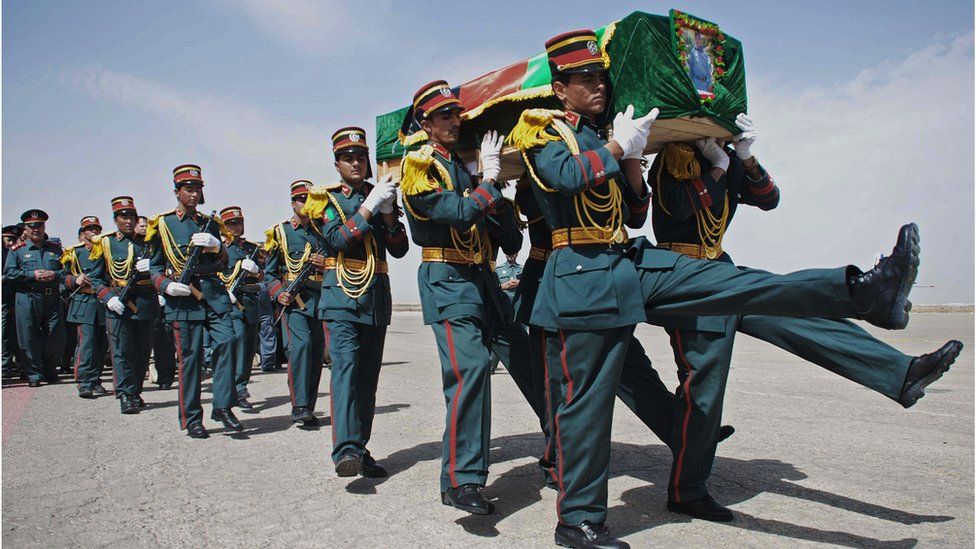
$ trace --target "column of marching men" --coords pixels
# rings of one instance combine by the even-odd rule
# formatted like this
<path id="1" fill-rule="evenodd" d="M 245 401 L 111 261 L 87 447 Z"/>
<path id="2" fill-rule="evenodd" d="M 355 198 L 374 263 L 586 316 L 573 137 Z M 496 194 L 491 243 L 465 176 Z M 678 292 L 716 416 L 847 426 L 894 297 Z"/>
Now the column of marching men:
<path id="1" fill-rule="evenodd" d="M 202 169 L 184 164 L 172 171 L 176 207 L 142 222 L 131 196 L 111 200 L 114 228 L 104 233 L 97 216 L 82 217 L 78 244 L 66 249 L 45 235 L 46 212 L 33 208 L 22 215 L 23 227 L 4 227 L 4 373 L 18 361 L 32 387 L 55 380 L 65 341 L 65 320 L 75 326 L 76 345 L 71 362 L 82 399 L 106 393 L 99 380 L 104 353 L 111 359 L 113 391 L 124 414 L 139 413 L 150 356 L 155 348 L 155 377 L 161 389 L 177 384 L 180 428 L 193 438 L 207 438 L 200 392 L 209 347 L 213 396 L 211 418 L 233 432 L 246 429 L 232 409 L 253 410 L 247 385 L 259 346 L 262 369 L 268 369 L 267 325 L 278 325 L 287 358 L 287 385 L 293 422 L 314 427 L 324 354 L 332 359 L 329 387 L 333 463 L 338 476 L 382 477 L 388 474 L 368 450 L 386 333 L 392 313 L 388 257 L 402 258 L 409 247 L 403 216 L 423 259 L 417 275 L 424 319 L 436 339 L 446 402 L 439 492 L 442 503 L 473 514 L 491 514 L 495 506 L 480 493 L 488 480 L 492 360 L 502 361 L 539 421 L 542 475 L 557 493 L 555 543 L 573 547 L 628 547 L 606 528 L 612 407 L 617 396 L 673 453 L 666 505 L 670 511 L 717 522 L 734 519 L 732 512 L 710 497 L 707 484 L 718 443 L 732 434 L 721 415 L 735 332 L 748 333 L 910 407 L 947 371 L 963 346 L 954 339 L 932 353 L 913 357 L 884 344 L 847 319 L 856 318 L 886 329 L 904 329 L 908 322 L 909 294 L 919 264 L 919 235 L 914 223 L 901 227 L 892 252 L 866 273 L 851 265 L 779 275 L 735 265 L 721 243 L 739 205 L 775 209 L 781 191 L 751 151 L 758 132 L 746 114 L 736 120 L 741 131 L 728 143 L 711 139 L 666 145 L 644 177 L 642 154 L 657 108 L 637 119 L 631 106 L 609 121 L 605 57 L 592 30 L 557 35 L 546 43 L 553 91 L 562 108 L 526 110 L 506 139 L 523 158 L 526 173 L 516 184 L 514 201 L 502 197 L 499 175 L 503 136 L 488 131 L 480 147 L 480 174 L 455 154 L 464 108 L 445 81 L 434 81 L 417 90 L 401 131 L 412 146 L 401 165 L 402 210 L 390 175 L 373 182 L 366 131 L 354 126 L 335 131 L 331 145 L 340 181 L 326 186 L 299 179 L 288 187 L 292 215 L 267 230 L 263 246 L 243 240 L 245 213 L 239 205 L 205 214 Z M 677 368 L 677 391 L 667 390 L 633 331 L 643 321 L 666 328 Z M 650 214 L 657 246 L 626 231 L 642 227 Z M 513 261 L 523 242 L 523 228 L 532 244 L 523 271 Z M 502 270 L 494 271 L 499 249 L 510 258 Z M 71 296 L 68 311 L 62 311 L 62 292 Z"/>

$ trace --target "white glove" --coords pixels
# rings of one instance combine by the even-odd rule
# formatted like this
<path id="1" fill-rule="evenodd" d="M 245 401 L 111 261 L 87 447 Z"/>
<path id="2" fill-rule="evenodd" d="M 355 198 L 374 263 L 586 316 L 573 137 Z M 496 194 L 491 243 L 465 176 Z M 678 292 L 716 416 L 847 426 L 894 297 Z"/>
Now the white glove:
<path id="1" fill-rule="evenodd" d="M 259 268 L 255 262 L 249 258 L 242 259 L 241 265 L 242 269 L 252 274 L 256 274 L 259 272 Z"/>
<path id="2" fill-rule="evenodd" d="M 750 117 L 744 113 L 740 113 L 736 119 L 736 125 L 743 131 L 733 138 L 733 146 L 738 157 L 742 160 L 746 160 L 753 156 L 751 152 L 751 146 L 755 141 L 757 137 L 757 132 Z"/>
<path id="3" fill-rule="evenodd" d="M 178 297 L 191 295 L 190 287 L 188 285 L 176 282 L 170 282 L 167 286 L 165 292 L 168 295 Z"/>
<path id="4" fill-rule="evenodd" d="M 135 267 L 138 272 L 149 272 L 149 259 L 142 259 L 137 261 Z"/>
<path id="5" fill-rule="evenodd" d="M 381 205 L 395 195 L 395 186 L 392 180 L 392 174 L 387 174 L 377 182 L 364 201 L 362 206 L 375 214 Z"/>
<path id="6" fill-rule="evenodd" d="M 642 118 L 634 119 L 634 106 L 629 104 L 625 111 L 616 115 L 613 122 L 613 140 L 617 142 L 623 151 L 623 158 L 639 158 L 647 144 L 647 140 L 651 126 L 659 113 L 659 109 L 655 108 Z"/>
<path id="7" fill-rule="evenodd" d="M 707 138 L 701 139 L 695 142 L 696 146 L 702 154 L 709 162 L 713 167 L 721 169 L 726 172 L 729 166 L 730 160 L 726 152 L 718 144 L 715 138 Z"/>
<path id="8" fill-rule="evenodd" d="M 235 295 L 228 289 L 227 292 L 229 297 L 232 304 L 236 304 L 237 303 L 237 299 Z"/>
<path id="9" fill-rule="evenodd" d="M 162 307 L 166 305 L 166 301 L 164 297 L 162 295 L 158 295 L 158 302 L 160 307 Z"/>
<path id="10" fill-rule="evenodd" d="M 220 240 L 211 234 L 207 233 L 194 233 L 191 237 L 190 241 L 195 246 L 206 248 L 214 248 L 220 246 Z"/>
<path id="11" fill-rule="evenodd" d="M 393 214 L 393 205 L 395 201 L 396 197 L 395 191 L 394 193 L 389 199 L 380 204 L 379 209 L 380 214 Z"/>
<path id="12" fill-rule="evenodd" d="M 482 167 L 482 175 L 484 181 L 496 181 L 501 172 L 500 158 L 500 154 L 503 144 L 504 138 L 493 130 L 485 134 L 482 140 L 480 150 L 480 156 Z"/>
<path id="13" fill-rule="evenodd" d="M 107 308 L 119 315 L 123 314 L 125 307 L 121 301 L 117 296 L 112 296 L 106 304 Z"/>

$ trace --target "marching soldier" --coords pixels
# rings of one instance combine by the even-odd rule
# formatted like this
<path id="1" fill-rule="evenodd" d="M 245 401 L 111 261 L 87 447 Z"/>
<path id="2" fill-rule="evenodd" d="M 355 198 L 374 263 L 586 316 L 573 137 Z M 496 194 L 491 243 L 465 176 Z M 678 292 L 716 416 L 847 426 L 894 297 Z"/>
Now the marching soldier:
<path id="1" fill-rule="evenodd" d="M 434 81 L 418 90 L 404 122 L 404 134 L 421 127 L 410 139 L 426 138 L 429 142 L 404 157 L 401 186 L 413 241 L 423 247 L 418 280 L 424 320 L 434 331 L 441 362 L 443 386 L 447 408 L 440 481 L 442 502 L 473 514 L 491 514 L 495 507 L 480 493 L 487 479 L 490 430 L 490 349 L 492 332 L 511 322 L 511 310 L 489 263 L 496 244 L 509 254 L 520 248 L 522 235 L 514 223 L 498 223 L 490 235 L 486 219 L 498 204 L 506 204 L 494 182 L 500 172 L 501 139 L 493 131 L 483 139 L 481 149 L 483 180 L 479 185 L 453 151 L 459 136 L 461 104 L 445 81 Z M 510 363 L 503 358 L 516 381 L 527 381 L 530 368 L 527 348 L 512 349 Z M 531 389 L 531 384 L 518 386 L 541 419 L 545 409 Z"/>
<path id="2" fill-rule="evenodd" d="M 330 397 L 333 440 L 332 456 L 338 476 L 385 477 L 387 471 L 374 460 L 366 446 L 369 442 L 375 409 L 375 397 L 382 359 L 386 331 L 391 319 L 392 303 L 388 273 L 387 253 L 397 258 L 404 257 L 409 246 L 404 227 L 397 217 L 395 186 L 388 175 L 374 185 L 366 180 L 372 176 L 365 130 L 357 127 L 346 127 L 335 132 L 332 137 L 335 166 L 342 180 L 319 193 L 315 187 L 304 210 L 313 219 L 322 219 L 322 232 L 328 244 L 328 253 L 319 304 L 320 317 L 324 318 L 332 363 L 330 382 Z"/>
<path id="3" fill-rule="evenodd" d="M 107 341 L 105 326 L 105 310 L 95 295 L 96 279 L 101 276 L 104 267 L 97 257 L 92 257 L 94 240 L 97 240 L 102 229 L 99 219 L 95 216 L 86 216 L 81 219 L 79 236 L 82 242 L 65 250 L 61 262 L 67 271 L 65 278 L 65 287 L 72 295 L 67 314 L 66 321 L 73 324 L 76 330 L 76 340 L 73 360 L 75 380 L 78 384 L 79 397 L 89 399 L 107 393 L 100 382 L 100 378 Z"/>
<path id="4" fill-rule="evenodd" d="M 264 273 L 268 281 L 268 294 L 283 310 L 280 315 L 283 332 L 287 341 L 289 391 L 292 405 L 291 420 L 309 427 L 319 426 L 320 421 L 314 414 L 325 351 L 324 328 L 317 311 L 321 292 L 323 270 L 325 266 L 324 241 L 303 210 L 312 184 L 305 179 L 291 183 L 290 191 L 293 216 L 266 231 L 267 238 L 265 248 L 269 254 Z M 303 284 L 293 292 L 286 291 L 306 267 L 313 272 Z"/>
<path id="5" fill-rule="evenodd" d="M 19 349 L 16 333 L 14 308 L 15 284 L 9 283 L 2 286 L 2 340 L 0 352 L 2 356 L 2 374 L 4 379 L 14 378 L 22 373 L 22 369 Z M 3 226 L 2 233 L 3 240 L 2 257 L 2 264 L 5 269 L 9 252 L 18 245 L 21 229 L 16 225 Z"/>
<path id="6" fill-rule="evenodd" d="M 234 330 L 230 314 L 231 304 L 225 285 L 217 275 L 226 267 L 227 251 L 221 240 L 221 222 L 218 216 L 209 217 L 196 210 L 204 202 L 202 173 L 198 166 L 186 164 L 173 169 L 174 189 L 178 204 L 175 209 L 152 217 L 149 221 L 146 240 L 153 248 L 150 269 L 152 282 L 158 292 L 165 294 L 165 314 L 173 329 L 177 355 L 179 384 L 179 410 L 181 426 L 191 438 L 207 438 L 209 434 L 203 425 L 203 413 L 200 401 L 204 331 L 209 333 L 218 357 L 214 364 L 212 378 L 213 408 L 211 419 L 221 422 L 226 429 L 241 432 L 244 428 L 231 409 L 236 402 L 234 389 Z M 187 283 L 178 282 L 188 261 L 197 247 L 201 249 L 200 260 Z"/>
<path id="7" fill-rule="evenodd" d="M 22 353 L 30 387 L 39 387 L 42 382 L 57 383 L 57 370 L 65 343 L 65 328 L 59 292 L 59 285 L 63 276 L 63 267 L 59 261 L 63 253 L 61 246 L 49 241 L 45 232 L 48 214 L 39 209 L 32 209 L 22 213 L 21 220 L 25 224 L 23 244 L 10 250 L 4 270 L 4 281 L 14 286 L 16 327 L 18 342 Z"/>
<path id="8" fill-rule="evenodd" d="M 225 242 L 228 256 L 228 267 L 220 276 L 230 291 L 232 286 L 242 277 L 236 293 L 229 293 L 230 299 L 236 305 L 231 310 L 231 316 L 234 324 L 236 357 L 235 374 L 235 388 L 239 407 L 245 410 L 253 409 L 253 405 L 247 400 L 250 396 L 247 387 L 256 350 L 259 320 L 257 298 L 258 284 L 263 277 L 256 261 L 259 250 L 259 246 L 244 239 L 244 217 L 240 206 L 231 206 L 221 210 L 220 215 L 229 236 Z"/>
<path id="9" fill-rule="evenodd" d="M 151 249 L 142 239 L 137 239 L 134 230 L 137 220 L 137 212 L 133 199 L 127 195 L 112 198 L 111 205 L 117 230 L 100 236 L 93 247 L 92 258 L 99 261 L 99 270 L 93 281 L 97 297 L 107 308 L 106 323 L 115 381 L 115 392 L 120 401 L 121 414 L 137 414 L 146 405 L 141 395 L 152 347 L 155 320 L 159 314 L 158 296 L 149 276 Z M 120 294 L 129 284 L 133 285 L 124 303 Z"/>
<path id="10" fill-rule="evenodd" d="M 735 333 L 739 331 L 771 343 L 910 407 L 923 393 L 907 393 L 911 371 L 947 370 L 959 353 L 963 344 L 952 340 L 933 353 L 913 358 L 878 340 L 850 321 L 833 319 L 754 316 L 653 317 L 649 319 L 667 328 L 678 369 L 679 383 L 671 444 L 673 459 L 668 492 L 668 510 L 712 521 L 732 521 L 733 513 L 715 501 L 708 493 L 706 482 L 711 472 Z M 750 117 L 740 113 L 736 122 L 742 131 L 733 142 L 734 153 L 711 139 L 699 140 L 694 147 L 681 143 L 669 143 L 657 157 L 650 171 L 655 187 L 652 218 L 657 245 L 693 258 L 733 263 L 721 243 L 739 205 L 754 206 L 766 212 L 778 206 L 780 191 L 750 151 L 757 134 Z"/>
<path id="11" fill-rule="evenodd" d="M 155 323 L 153 341 L 153 364 L 156 374 L 155 382 L 160 390 L 168 390 L 172 388 L 176 372 L 176 362 L 175 347 L 172 330 L 162 310 L 165 304 L 165 299 L 162 295 L 157 294 L 160 312 Z M 133 238 L 136 243 L 144 243 L 149 220 L 146 216 L 138 215 Z"/>
<path id="12" fill-rule="evenodd" d="M 554 94 L 566 111 L 526 110 L 509 138 L 522 152 L 539 207 L 552 233 L 553 252 L 545 266 L 530 320 L 548 331 L 545 354 L 549 370 L 559 381 L 560 393 L 554 419 L 558 483 L 556 543 L 573 547 L 629 547 L 611 535 L 605 525 L 611 418 L 618 378 L 635 324 L 647 319 L 642 307 L 656 313 L 706 315 L 723 314 L 762 314 L 837 318 L 858 317 L 885 328 L 900 329 L 907 325 L 909 304 L 907 297 L 918 267 L 918 232 L 914 224 L 903 227 L 892 255 L 866 274 L 851 266 L 779 275 L 684 257 L 674 252 L 650 247 L 643 238 L 630 243 L 624 226 L 640 225 L 647 209 L 649 193 L 640 168 L 640 159 L 657 109 L 636 120 L 631 106 L 613 120 L 613 140 L 607 141 L 596 133 L 598 118 L 607 108 L 605 61 L 594 32 L 586 30 L 559 35 L 546 43 Z M 930 370 L 908 384 L 919 391 L 936 375 Z"/>

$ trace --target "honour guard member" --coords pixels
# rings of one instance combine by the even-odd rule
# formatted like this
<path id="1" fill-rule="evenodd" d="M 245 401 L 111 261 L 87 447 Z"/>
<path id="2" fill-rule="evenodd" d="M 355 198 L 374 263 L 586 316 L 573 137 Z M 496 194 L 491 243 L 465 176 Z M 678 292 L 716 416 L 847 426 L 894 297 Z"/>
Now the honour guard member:
<path id="1" fill-rule="evenodd" d="M 76 327 L 76 344 L 73 360 L 75 380 L 78 384 L 78 397 L 90 399 L 106 392 L 99 380 L 107 346 L 107 340 L 105 328 L 105 308 L 95 296 L 96 279 L 103 275 L 104 266 L 97 257 L 92 257 L 94 239 L 97 240 L 102 229 L 99 219 L 95 216 L 86 216 L 81 219 L 79 236 L 82 242 L 65 250 L 61 262 L 67 271 L 65 278 L 65 287 L 72 294 L 66 319 Z"/>
<path id="2" fill-rule="evenodd" d="M 558 483 L 556 542 L 570 547 L 629 547 L 611 535 L 605 525 L 611 423 L 614 395 L 635 323 L 647 320 L 642 306 L 656 313 L 700 315 L 729 314 L 764 314 L 788 316 L 857 317 L 886 328 L 904 328 L 908 320 L 908 293 L 918 271 L 918 228 L 911 224 L 902 228 L 894 252 L 866 274 L 851 266 L 780 275 L 689 258 L 651 246 L 642 238 L 629 244 L 624 225 L 647 210 L 649 195 L 639 164 L 657 109 L 635 119 L 632 105 L 613 119 L 613 139 L 608 141 L 597 135 L 598 119 L 607 107 L 606 59 L 593 32 L 586 29 L 557 36 L 546 43 L 554 93 L 566 110 L 526 110 L 509 137 L 523 155 L 543 217 L 552 232 L 553 252 L 545 266 L 530 321 L 550 331 L 546 341 L 546 361 L 560 383 L 559 403 L 554 418 Z M 928 373 L 912 383 L 916 388 L 932 381 Z"/>
<path id="3" fill-rule="evenodd" d="M 402 165 L 401 189 L 414 243 L 423 247 L 418 280 L 424 320 L 434 331 L 440 356 L 444 394 L 447 406 L 440 482 L 442 503 L 476 514 L 492 514 L 494 505 L 480 494 L 487 479 L 490 430 L 490 348 L 493 331 L 511 322 L 511 310 L 489 263 L 495 244 L 510 254 L 521 247 L 521 234 L 513 222 L 497 225 L 494 244 L 486 220 L 497 204 L 505 202 L 494 182 L 500 172 L 499 157 L 502 141 L 493 131 L 484 137 L 481 144 L 482 180 L 479 185 L 453 150 L 458 141 L 462 104 L 443 80 L 424 85 L 414 96 L 412 107 L 404 120 L 403 134 L 413 131 L 408 140 L 428 140 L 417 150 L 407 154 Z M 530 367 L 527 349 L 512 349 L 512 362 L 505 362 L 515 379 L 526 378 Z M 541 418 L 545 416 L 541 403 L 534 396 L 528 399 Z M 523 394 L 532 395 L 532 389 L 519 384 Z"/>
<path id="4" fill-rule="evenodd" d="M 152 361 L 156 374 L 155 382 L 160 390 L 168 390 L 172 388 L 176 373 L 176 362 L 175 347 L 172 330 L 161 308 L 165 306 L 165 299 L 162 295 L 157 294 L 160 312 L 155 323 L 155 331 L 153 339 L 153 357 Z M 138 243 L 144 243 L 149 220 L 146 216 L 138 215 L 133 238 Z"/>
<path id="5" fill-rule="evenodd" d="M 159 312 L 158 296 L 150 280 L 150 249 L 143 239 L 137 239 L 134 231 L 137 220 L 137 211 L 132 197 L 120 196 L 112 199 L 111 205 L 117 230 L 100 236 L 96 241 L 91 255 L 99 262 L 99 272 L 95 279 L 96 296 L 108 309 L 106 322 L 115 381 L 115 392 L 120 401 L 120 411 L 124 414 L 135 414 L 146 405 L 141 395 L 151 353 L 155 322 Z M 119 293 L 130 284 L 134 284 L 125 303 L 119 298 Z"/>
<path id="6" fill-rule="evenodd" d="M 0 352 L 2 356 L 2 371 L 4 379 L 15 378 L 22 374 L 22 361 L 16 335 L 14 307 L 15 308 L 14 298 L 15 292 L 14 284 L 10 283 L 2 285 L 2 340 Z M 5 268 L 10 251 L 16 247 L 22 230 L 16 225 L 3 226 L 2 233 L 3 240 L 2 257 L 2 263 Z"/>
<path id="7" fill-rule="evenodd" d="M 208 332 L 218 357 L 214 364 L 212 378 L 213 406 L 211 418 L 222 423 L 230 431 L 242 431 L 243 427 L 230 408 L 237 403 L 234 388 L 234 329 L 230 315 L 231 303 L 225 286 L 218 276 L 227 265 L 227 251 L 221 240 L 221 220 L 216 216 L 210 218 L 196 209 L 204 203 L 202 174 L 198 166 L 186 164 L 173 169 L 174 189 L 178 204 L 175 209 L 152 217 L 149 221 L 146 240 L 153 248 L 150 270 L 153 285 L 166 299 L 165 314 L 173 329 L 178 365 L 180 423 L 190 437 L 206 439 L 209 435 L 203 425 L 203 413 L 200 401 L 204 331 Z M 178 282 L 195 247 L 201 248 L 200 260 L 188 283 Z"/>
<path id="8" fill-rule="evenodd" d="M 221 210 L 220 214 L 229 236 L 225 243 L 228 256 L 228 267 L 220 276 L 228 288 L 229 296 L 235 306 L 231 311 L 235 332 L 236 363 L 235 370 L 235 387 L 239 406 L 246 410 L 253 409 L 253 405 L 247 400 L 250 396 L 247 387 L 256 350 L 258 323 L 258 306 L 257 302 L 258 284 L 263 277 L 256 261 L 259 246 L 244 239 L 244 217 L 240 206 L 231 206 Z M 230 293 L 231 288 L 242 277 L 236 293 Z"/>
<path id="9" fill-rule="evenodd" d="M 679 382 L 671 445 L 673 457 L 668 493 L 668 510 L 707 520 L 731 521 L 734 514 L 711 498 L 705 485 L 712 469 L 734 339 L 736 331 L 767 341 L 903 404 L 906 408 L 913 405 L 922 392 L 908 393 L 910 372 L 935 370 L 941 375 L 958 355 L 963 344 L 952 340 L 935 352 L 915 359 L 881 342 L 848 320 L 757 316 L 656 316 L 648 320 L 663 325 L 668 332 L 678 369 Z M 778 206 L 780 191 L 750 151 L 757 134 L 750 117 L 740 113 L 736 122 L 742 132 L 734 139 L 732 152 L 711 139 L 702 139 L 693 146 L 682 143 L 668 143 L 649 170 L 655 187 L 652 211 L 653 227 L 658 246 L 693 258 L 732 263 L 730 255 L 722 247 L 723 238 L 740 204 L 754 206 L 766 212 Z"/>
<path id="10" fill-rule="evenodd" d="M 356 126 L 338 129 L 332 136 L 332 147 L 340 182 L 320 191 L 314 188 L 304 210 L 313 219 L 322 219 L 322 232 L 328 244 L 328 255 L 319 304 L 319 316 L 324 319 L 331 358 L 330 397 L 332 428 L 332 457 L 338 476 L 384 477 L 387 473 L 370 454 L 368 448 L 375 409 L 375 397 L 382 360 L 386 331 L 391 319 L 392 305 L 386 253 L 398 258 L 404 257 L 409 246 L 404 227 L 397 215 L 395 187 L 389 174 L 374 185 L 368 181 L 371 170 L 365 130 Z"/>
<path id="11" fill-rule="evenodd" d="M 303 212 L 312 182 L 299 180 L 291 184 L 290 191 L 293 216 L 267 230 L 265 248 L 269 253 L 265 268 L 269 295 L 283 310 L 280 315 L 288 351 L 288 385 L 292 405 L 291 420 L 309 427 L 319 426 L 320 420 L 314 415 L 325 350 L 325 340 L 323 324 L 317 313 L 322 284 L 322 272 L 326 264 L 324 239 Z M 307 267 L 311 272 L 304 284 L 293 292 L 286 291 Z"/>
<path id="12" fill-rule="evenodd" d="M 32 209 L 22 213 L 21 220 L 25 224 L 23 244 L 9 251 L 4 271 L 5 282 L 14 286 L 16 327 L 18 342 L 22 353 L 30 387 L 38 387 L 43 381 L 57 383 L 57 369 L 62 356 L 66 335 L 59 288 L 64 272 L 60 259 L 63 253 L 61 246 L 49 241 L 45 231 L 48 214 L 39 209 Z"/>

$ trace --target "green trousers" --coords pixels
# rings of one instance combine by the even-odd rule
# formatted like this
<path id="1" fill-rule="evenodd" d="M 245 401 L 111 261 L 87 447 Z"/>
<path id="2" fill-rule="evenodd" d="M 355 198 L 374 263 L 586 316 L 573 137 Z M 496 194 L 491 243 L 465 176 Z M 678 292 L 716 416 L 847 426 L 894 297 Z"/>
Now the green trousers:
<path id="1" fill-rule="evenodd" d="M 19 346 L 17 342 L 16 329 L 14 317 L 14 298 L 11 296 L 8 304 L 6 296 L 2 305 L 2 317 L 0 317 L 0 330 L 2 330 L 2 343 L 0 343 L 0 355 L 2 355 L 2 370 L 4 374 L 12 373 L 14 367 L 19 365 L 21 361 L 19 357 Z"/>
<path id="2" fill-rule="evenodd" d="M 851 321 L 816 318 L 800 318 L 755 315 L 728 318 L 726 333 L 668 329 L 677 367 L 679 383 L 677 390 L 673 429 L 675 434 L 671 445 L 673 461 L 669 482 L 669 499 L 678 502 L 691 501 L 708 495 L 706 483 L 714 461 L 726 385 L 736 331 L 773 344 L 797 356 L 895 400 L 899 397 L 912 358 L 875 338 Z"/>
<path id="3" fill-rule="evenodd" d="M 131 396 L 141 395 L 152 349 L 152 342 L 154 334 L 154 320 L 136 320 L 106 316 L 106 324 L 113 368 L 113 375 L 116 393 L 125 393 Z"/>
<path id="4" fill-rule="evenodd" d="M 563 524 L 576 525 L 583 521 L 604 522 L 606 518 L 611 432 L 614 401 L 621 372 L 634 326 L 610 329 L 585 331 L 561 330 L 546 333 L 544 366 L 552 383 L 558 385 L 558 394 L 554 395 L 557 402 L 552 420 L 555 463 L 554 477 L 559 492 L 557 498 L 557 516 Z"/>
<path id="5" fill-rule="evenodd" d="M 327 320 L 326 325 L 326 337 L 332 362 L 330 382 L 330 400 L 332 431 L 332 459 L 336 462 L 347 453 L 362 457 L 368 453 L 367 446 L 370 439 L 375 409 L 376 393 L 381 366 L 387 326 L 378 326 L 345 320 Z"/>
<path id="6" fill-rule="evenodd" d="M 464 316 L 450 319 L 431 324 L 437 344 L 442 373 L 442 383 L 446 405 L 446 415 L 440 483 L 441 491 L 468 483 L 484 485 L 488 475 L 491 406 L 489 345 L 491 341 L 482 322 L 476 318 Z"/>
<path id="7" fill-rule="evenodd" d="M 494 330 L 492 337 L 491 352 L 501 363 L 505 365 L 511 377 L 539 420 L 541 429 L 544 435 L 548 436 L 547 409 L 545 395 L 545 386 L 546 380 L 541 355 L 533 359 L 533 351 L 526 328 L 522 323 L 514 322 Z"/>
<path id="8" fill-rule="evenodd" d="M 57 289 L 55 287 L 51 294 L 27 292 L 17 292 L 15 298 L 16 308 L 15 319 L 18 342 L 20 346 L 29 380 L 38 382 L 57 379 L 58 367 L 61 361 L 66 339 L 64 316 Z"/>
<path id="9" fill-rule="evenodd" d="M 231 312 L 235 336 L 234 344 L 235 352 L 235 391 L 239 395 L 245 392 L 251 376 L 251 370 L 256 350 L 258 326 L 248 322 L 244 314 L 235 309 Z"/>
<path id="10" fill-rule="evenodd" d="M 157 384 L 171 384 L 175 382 L 176 372 L 177 369 L 175 345 L 172 327 L 162 314 L 154 323 L 153 354 L 153 358 L 157 374 Z"/>
<path id="11" fill-rule="evenodd" d="M 172 321 L 172 326 L 178 366 L 179 394 L 179 416 L 182 430 L 192 423 L 202 423 L 203 417 L 201 402 L 201 378 L 204 365 L 204 331 L 209 332 L 215 355 L 211 380 L 213 396 L 212 407 L 216 409 L 230 408 L 238 403 L 234 387 L 234 331 L 232 322 L 229 314 L 219 315 L 207 307 L 205 320 Z"/>
<path id="12" fill-rule="evenodd" d="M 290 307 L 282 317 L 283 331 L 285 335 L 288 352 L 288 382 L 292 407 L 308 407 L 311 411 L 315 409 L 323 364 L 325 348 L 323 321 L 302 313 L 294 307 Z"/>
<path id="13" fill-rule="evenodd" d="M 73 359 L 74 377 L 80 388 L 90 389 L 99 382 L 105 356 L 104 355 L 107 345 L 107 328 L 101 324 L 76 324 L 76 345 Z"/>

